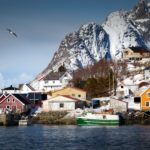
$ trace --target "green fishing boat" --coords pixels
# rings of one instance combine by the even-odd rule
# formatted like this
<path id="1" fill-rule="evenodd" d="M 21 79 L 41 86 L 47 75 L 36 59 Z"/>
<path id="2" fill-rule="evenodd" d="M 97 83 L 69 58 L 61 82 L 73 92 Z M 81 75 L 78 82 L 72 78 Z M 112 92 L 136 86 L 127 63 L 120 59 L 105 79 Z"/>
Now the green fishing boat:
<path id="1" fill-rule="evenodd" d="M 99 126 L 97 125 L 104 126 L 115 126 L 119 125 L 119 117 L 118 115 L 110 114 L 101 114 L 91 113 L 87 112 L 89 113 L 82 113 L 84 114 L 76 118 L 77 125 L 82 126 Z"/>

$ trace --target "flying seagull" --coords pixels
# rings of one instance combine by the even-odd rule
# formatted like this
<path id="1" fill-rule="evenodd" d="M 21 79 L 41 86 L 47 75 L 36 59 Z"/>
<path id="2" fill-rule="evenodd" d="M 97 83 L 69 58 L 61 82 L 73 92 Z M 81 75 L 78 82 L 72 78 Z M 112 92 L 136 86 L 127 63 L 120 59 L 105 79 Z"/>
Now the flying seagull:
<path id="1" fill-rule="evenodd" d="M 10 29 L 8 27 L 6 30 L 11 34 L 16 37 L 17 37 L 17 34 Z"/>

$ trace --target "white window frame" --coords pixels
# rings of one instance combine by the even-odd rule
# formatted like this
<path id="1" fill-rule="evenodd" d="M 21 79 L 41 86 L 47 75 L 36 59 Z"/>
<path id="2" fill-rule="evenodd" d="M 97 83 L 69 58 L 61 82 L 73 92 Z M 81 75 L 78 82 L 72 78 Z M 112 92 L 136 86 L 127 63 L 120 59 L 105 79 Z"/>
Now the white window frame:
<path id="1" fill-rule="evenodd" d="M 150 98 L 150 91 L 148 94 L 147 92 L 147 97 Z"/>

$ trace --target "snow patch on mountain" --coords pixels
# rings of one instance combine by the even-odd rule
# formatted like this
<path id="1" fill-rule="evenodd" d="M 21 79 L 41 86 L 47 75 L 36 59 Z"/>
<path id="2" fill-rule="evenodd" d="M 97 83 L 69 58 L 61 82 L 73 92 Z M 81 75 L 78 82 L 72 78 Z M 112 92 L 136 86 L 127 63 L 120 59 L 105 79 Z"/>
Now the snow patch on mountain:
<path id="1" fill-rule="evenodd" d="M 112 13 L 107 17 L 106 22 L 102 25 L 104 29 L 107 33 L 109 35 L 110 45 L 110 52 L 113 59 L 117 58 L 120 59 L 122 58 L 122 52 L 124 48 L 127 48 L 133 46 L 144 46 L 145 48 L 145 44 L 143 39 L 138 30 L 130 19 L 128 19 L 126 11 L 117 11 Z"/>
<path id="2" fill-rule="evenodd" d="M 52 71 L 57 72 L 59 67 L 62 65 L 69 71 L 75 70 L 79 68 L 83 68 L 96 62 L 102 59 L 121 59 L 122 55 L 123 49 L 133 46 L 144 47 L 150 49 L 150 4 L 145 0 L 140 0 L 138 4 L 130 11 L 125 11 L 121 10 L 121 11 L 112 12 L 107 18 L 105 22 L 101 26 L 95 23 L 91 23 L 87 24 L 81 26 L 78 31 L 67 34 L 60 44 L 58 51 L 54 54 L 53 58 L 47 67 L 43 72 L 39 74 L 35 80 L 40 80 L 50 72 Z"/>

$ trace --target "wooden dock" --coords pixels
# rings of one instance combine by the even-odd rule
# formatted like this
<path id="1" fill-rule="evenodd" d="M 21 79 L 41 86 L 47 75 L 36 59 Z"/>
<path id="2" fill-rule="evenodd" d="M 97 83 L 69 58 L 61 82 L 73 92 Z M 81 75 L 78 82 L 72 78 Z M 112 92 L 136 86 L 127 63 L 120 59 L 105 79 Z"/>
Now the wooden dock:
<path id="1" fill-rule="evenodd" d="M 31 125 L 31 121 L 29 119 L 25 119 L 23 120 L 19 120 L 19 126 L 26 126 Z"/>

